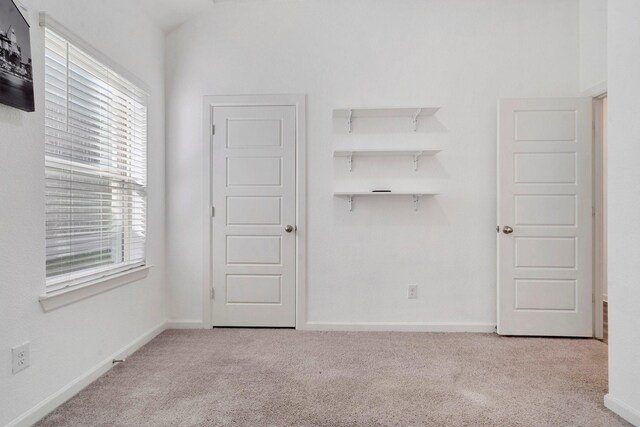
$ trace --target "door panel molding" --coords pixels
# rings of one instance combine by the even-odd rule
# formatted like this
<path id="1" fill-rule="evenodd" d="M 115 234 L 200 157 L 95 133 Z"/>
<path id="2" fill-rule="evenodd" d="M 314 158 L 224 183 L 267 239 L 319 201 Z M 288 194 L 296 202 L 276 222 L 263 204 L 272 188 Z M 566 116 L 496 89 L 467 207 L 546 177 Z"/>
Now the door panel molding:
<path id="1" fill-rule="evenodd" d="M 295 148 L 296 212 L 295 255 L 296 259 L 295 278 L 295 321 L 297 329 L 305 328 L 307 320 L 307 296 L 306 233 L 307 229 L 306 218 L 306 95 L 294 94 L 290 95 L 235 95 L 205 96 L 203 106 L 203 207 L 203 272 L 202 277 L 203 319 L 203 328 L 213 327 L 212 314 L 212 279 L 213 275 L 212 248 L 213 214 L 217 214 L 224 206 L 214 206 L 217 212 L 213 212 L 212 189 L 212 145 L 214 128 L 213 111 L 215 107 L 266 107 L 270 106 L 287 107 L 295 107 L 296 149 Z M 241 291 L 241 281 L 235 280 L 236 290 Z M 282 131 L 278 126 L 273 126 L 273 132 Z M 234 129 L 242 134 L 245 129 L 238 128 Z M 251 122 L 243 125 L 252 126 Z M 244 123 L 234 123 L 234 125 L 241 125 Z M 254 141 L 251 145 L 259 143 Z M 251 222 L 252 218 L 245 221 Z M 269 299 L 274 296 L 269 294 Z"/>

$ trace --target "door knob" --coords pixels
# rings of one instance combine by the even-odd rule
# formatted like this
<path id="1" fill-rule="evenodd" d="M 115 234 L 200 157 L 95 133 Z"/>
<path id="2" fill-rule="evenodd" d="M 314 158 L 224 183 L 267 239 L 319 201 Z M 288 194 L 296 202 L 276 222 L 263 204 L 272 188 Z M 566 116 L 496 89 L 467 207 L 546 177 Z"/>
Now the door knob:
<path id="1" fill-rule="evenodd" d="M 510 234 L 514 232 L 513 228 L 509 226 L 505 226 L 503 229 L 503 233 L 506 234 Z"/>
<path id="2" fill-rule="evenodd" d="M 288 225 L 285 227 L 285 231 L 288 233 L 290 233 L 294 231 L 294 227 L 292 225 Z"/>

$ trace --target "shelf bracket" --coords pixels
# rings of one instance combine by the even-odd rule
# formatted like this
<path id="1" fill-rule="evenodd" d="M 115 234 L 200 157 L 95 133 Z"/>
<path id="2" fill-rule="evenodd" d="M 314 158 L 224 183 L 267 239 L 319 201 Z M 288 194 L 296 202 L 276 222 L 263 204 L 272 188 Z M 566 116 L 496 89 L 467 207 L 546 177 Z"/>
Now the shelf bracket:
<path id="1" fill-rule="evenodd" d="M 350 109 L 348 113 L 348 133 L 350 133 L 352 132 L 353 110 Z"/>
<path id="2" fill-rule="evenodd" d="M 422 112 L 422 108 L 419 109 L 418 108 L 414 114 L 413 113 L 412 119 L 413 131 L 416 132 L 417 130 L 417 123 L 418 117 L 421 113 Z"/>
<path id="3" fill-rule="evenodd" d="M 418 162 L 419 158 L 423 155 L 423 152 L 418 152 L 413 155 L 413 159 L 414 171 L 417 171 L 418 169 Z"/>
<path id="4" fill-rule="evenodd" d="M 354 196 L 350 195 L 348 197 L 348 207 L 350 212 L 354 211 L 353 210 L 353 197 Z"/>
<path id="5" fill-rule="evenodd" d="M 418 206 L 419 196 L 417 195 L 413 195 L 414 210 L 417 211 L 418 211 Z"/>
<path id="6" fill-rule="evenodd" d="M 349 173 L 350 172 L 352 172 L 353 168 L 353 153 L 349 153 L 348 158 L 347 156 L 348 162 Z"/>

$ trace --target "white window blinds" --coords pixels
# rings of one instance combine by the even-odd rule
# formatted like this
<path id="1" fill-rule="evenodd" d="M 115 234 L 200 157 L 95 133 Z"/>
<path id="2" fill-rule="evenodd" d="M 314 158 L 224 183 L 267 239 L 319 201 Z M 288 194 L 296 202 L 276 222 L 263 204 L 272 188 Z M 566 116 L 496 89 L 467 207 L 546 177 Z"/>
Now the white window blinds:
<path id="1" fill-rule="evenodd" d="M 47 27 L 45 31 L 45 165 L 46 187 L 46 261 L 47 291 L 51 292 L 137 267 L 145 264 L 147 149 L 147 108 L 146 93 Z"/>

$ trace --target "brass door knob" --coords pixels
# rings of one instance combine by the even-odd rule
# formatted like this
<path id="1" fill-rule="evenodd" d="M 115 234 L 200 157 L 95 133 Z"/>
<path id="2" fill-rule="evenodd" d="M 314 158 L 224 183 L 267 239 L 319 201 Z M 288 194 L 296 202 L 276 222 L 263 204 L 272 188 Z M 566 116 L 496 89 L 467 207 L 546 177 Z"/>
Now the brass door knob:
<path id="1" fill-rule="evenodd" d="M 503 233 L 506 234 L 510 234 L 514 232 L 513 228 L 509 226 L 505 226 L 503 229 Z"/>

